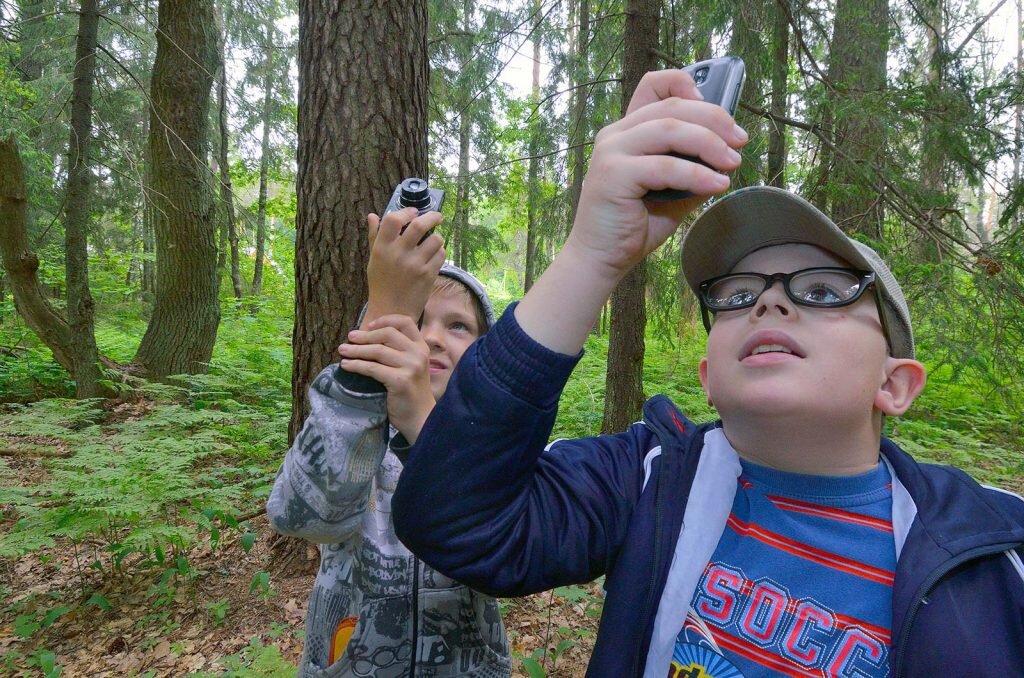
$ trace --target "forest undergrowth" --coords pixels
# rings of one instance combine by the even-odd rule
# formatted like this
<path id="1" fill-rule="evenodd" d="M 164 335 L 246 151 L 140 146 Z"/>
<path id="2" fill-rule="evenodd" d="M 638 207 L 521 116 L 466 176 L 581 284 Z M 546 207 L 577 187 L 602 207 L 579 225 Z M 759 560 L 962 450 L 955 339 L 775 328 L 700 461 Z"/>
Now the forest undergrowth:
<path id="1" fill-rule="evenodd" d="M 4 675 L 291 676 L 301 651 L 303 617 L 317 561 L 315 548 L 271 533 L 262 509 L 286 446 L 290 406 L 291 318 L 225 306 L 216 349 L 208 374 L 175 377 L 162 382 L 137 381 L 119 386 L 120 396 L 108 401 L 73 401 L 73 383 L 7 308 L 0 329 L 0 494 L 0 671 Z M 921 459 L 958 465 L 981 481 L 1024 492 L 1024 454 L 1019 421 L 978 388 L 958 381 L 955 374 L 940 367 L 909 416 L 889 422 L 889 435 Z M 576 676 L 584 673 L 601 611 L 600 581 L 502 603 L 519 676 Z M 645 374 L 645 394 L 666 393 L 695 421 L 713 420 L 695 373 L 703 348 L 702 331 L 695 325 L 674 341 L 649 336 Z M 563 397 L 554 438 L 596 434 L 600 427 L 607 337 L 594 336 Z M 126 303 L 105 309 L 96 333 L 102 352 L 116 360 L 129 360 L 146 324 L 139 305 Z"/>

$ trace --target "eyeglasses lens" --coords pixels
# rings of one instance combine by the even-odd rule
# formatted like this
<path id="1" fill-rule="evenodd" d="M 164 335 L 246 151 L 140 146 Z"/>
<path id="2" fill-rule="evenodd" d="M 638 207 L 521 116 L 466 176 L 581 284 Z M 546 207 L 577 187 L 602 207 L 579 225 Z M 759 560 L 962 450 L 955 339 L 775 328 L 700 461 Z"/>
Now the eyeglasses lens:
<path id="1" fill-rule="evenodd" d="M 856 272 L 837 269 L 807 269 L 784 277 L 791 297 L 803 305 L 824 306 L 843 305 L 858 295 L 862 282 L 861 277 Z M 707 287 L 705 301 L 710 309 L 716 311 L 750 307 L 768 287 L 769 283 L 765 276 L 746 274 L 737 274 L 722 278 Z"/>

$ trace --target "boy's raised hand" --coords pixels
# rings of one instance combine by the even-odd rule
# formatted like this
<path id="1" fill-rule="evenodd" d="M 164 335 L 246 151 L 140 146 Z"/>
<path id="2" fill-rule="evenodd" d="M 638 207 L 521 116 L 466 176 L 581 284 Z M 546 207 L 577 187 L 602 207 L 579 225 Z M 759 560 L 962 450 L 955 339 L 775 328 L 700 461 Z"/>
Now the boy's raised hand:
<path id="1" fill-rule="evenodd" d="M 368 215 L 367 219 L 370 250 L 369 262 L 367 267 L 368 291 L 367 309 L 360 328 L 365 328 L 373 320 L 389 314 L 404 314 L 416 321 L 420 316 L 445 257 L 441 235 L 430 232 L 444 220 L 440 212 L 428 212 L 420 216 L 414 206 L 385 215 L 382 219 L 375 214 Z"/>
<path id="2" fill-rule="evenodd" d="M 660 245 L 675 231 L 685 214 L 699 206 L 708 196 L 724 192 L 729 187 L 729 178 L 719 172 L 734 170 L 741 164 L 738 150 L 747 142 L 747 135 L 722 107 L 704 102 L 692 78 L 681 70 L 674 69 L 646 73 L 632 96 L 626 116 L 602 129 L 597 136 L 572 232 L 566 246 L 606 267 L 611 275 L 622 275 Z M 643 200 L 647 192 L 666 188 L 687 190 L 694 194 L 692 198 L 664 203 Z M 671 156 L 670 152 L 699 157 L 716 170 L 688 160 Z"/>
<path id="3" fill-rule="evenodd" d="M 365 328 L 348 333 L 348 342 L 337 347 L 342 359 L 340 365 L 346 371 L 375 379 L 384 385 L 388 393 L 387 406 L 389 420 L 411 443 L 415 441 L 425 421 L 435 404 L 430 382 L 429 363 L 430 351 L 412 317 L 404 314 L 389 314 L 364 324 Z"/>
<path id="4" fill-rule="evenodd" d="M 601 130 L 596 139 L 572 230 L 563 249 L 515 309 L 515 316 L 524 332 L 551 350 L 571 355 L 579 351 L 613 289 L 634 265 L 663 243 L 675 231 L 685 214 L 700 205 L 708 196 L 726 191 L 730 179 L 719 172 L 736 169 L 740 164 L 739 150 L 748 137 L 723 108 L 704 101 L 690 75 L 676 69 L 647 73 L 633 94 L 626 116 Z M 649 191 L 669 188 L 690 191 L 694 197 L 665 203 L 644 200 Z M 714 169 L 670 154 L 700 158 Z"/>

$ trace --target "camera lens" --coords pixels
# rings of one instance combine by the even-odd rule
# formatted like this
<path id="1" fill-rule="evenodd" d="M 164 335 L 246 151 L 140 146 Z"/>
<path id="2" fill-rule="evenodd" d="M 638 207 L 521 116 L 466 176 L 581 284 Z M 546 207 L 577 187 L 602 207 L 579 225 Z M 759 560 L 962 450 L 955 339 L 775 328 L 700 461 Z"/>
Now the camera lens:
<path id="1" fill-rule="evenodd" d="M 709 71 L 709 67 L 705 66 L 696 70 L 694 74 L 694 80 L 697 85 L 703 84 L 707 79 Z"/>
<path id="2" fill-rule="evenodd" d="M 426 180 L 419 178 L 408 178 L 401 183 L 401 203 L 403 207 L 415 207 L 419 209 L 424 209 L 430 206 L 429 186 Z"/>

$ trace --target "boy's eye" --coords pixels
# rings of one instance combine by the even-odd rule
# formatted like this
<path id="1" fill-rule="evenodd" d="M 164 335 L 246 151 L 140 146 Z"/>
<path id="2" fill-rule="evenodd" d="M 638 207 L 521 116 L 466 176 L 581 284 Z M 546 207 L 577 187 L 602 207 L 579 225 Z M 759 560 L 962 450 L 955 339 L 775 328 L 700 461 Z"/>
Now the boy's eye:
<path id="1" fill-rule="evenodd" d="M 803 291 L 801 296 L 808 301 L 816 303 L 836 303 L 844 300 L 844 297 L 828 285 L 818 284 L 809 287 Z"/>
<path id="2" fill-rule="evenodd" d="M 729 296 L 722 300 L 726 306 L 735 306 L 752 302 L 757 295 L 753 290 L 744 288 L 731 291 Z"/>
<path id="3" fill-rule="evenodd" d="M 449 329 L 457 331 L 469 331 L 469 327 L 464 323 L 460 321 L 455 321 L 449 325 Z"/>
<path id="4" fill-rule="evenodd" d="M 759 293 L 751 288 L 740 284 L 711 290 L 711 296 L 716 306 L 727 307 L 737 306 L 752 303 Z"/>

